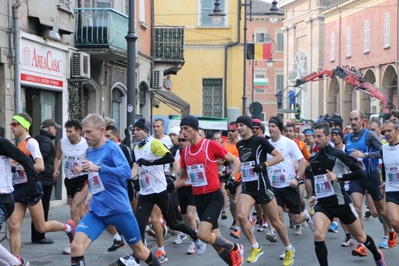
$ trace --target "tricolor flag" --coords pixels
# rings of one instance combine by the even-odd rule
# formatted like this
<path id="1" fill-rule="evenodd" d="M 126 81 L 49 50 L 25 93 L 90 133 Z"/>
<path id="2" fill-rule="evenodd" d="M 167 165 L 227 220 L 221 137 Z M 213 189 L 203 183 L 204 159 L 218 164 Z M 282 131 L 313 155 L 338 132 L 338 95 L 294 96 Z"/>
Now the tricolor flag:
<path id="1" fill-rule="evenodd" d="M 263 43 L 247 43 L 247 60 L 271 60 L 271 44 L 270 42 L 267 42 Z"/>

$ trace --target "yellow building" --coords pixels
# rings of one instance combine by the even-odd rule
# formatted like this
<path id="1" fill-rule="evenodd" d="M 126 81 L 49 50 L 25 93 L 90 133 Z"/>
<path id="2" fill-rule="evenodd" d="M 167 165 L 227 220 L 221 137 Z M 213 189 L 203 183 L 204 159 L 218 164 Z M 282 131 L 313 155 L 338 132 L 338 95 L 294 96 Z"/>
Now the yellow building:
<path id="1" fill-rule="evenodd" d="M 180 1 L 164 0 L 155 2 L 154 18 L 156 27 L 175 26 L 184 26 L 185 44 L 184 59 L 185 63 L 176 75 L 166 75 L 165 79 L 170 79 L 173 85 L 173 93 L 191 105 L 190 113 L 194 115 L 224 117 L 228 107 L 239 107 L 242 114 L 243 78 L 243 39 L 244 7 L 240 7 L 237 1 L 220 0 L 220 7 L 225 15 L 220 25 L 216 25 L 208 14 L 212 13 L 215 0 L 185 0 L 184 4 Z M 161 115 L 178 114 L 178 110 L 162 104 L 153 109 L 153 115 Z M 240 12 L 243 16 L 240 20 Z"/>

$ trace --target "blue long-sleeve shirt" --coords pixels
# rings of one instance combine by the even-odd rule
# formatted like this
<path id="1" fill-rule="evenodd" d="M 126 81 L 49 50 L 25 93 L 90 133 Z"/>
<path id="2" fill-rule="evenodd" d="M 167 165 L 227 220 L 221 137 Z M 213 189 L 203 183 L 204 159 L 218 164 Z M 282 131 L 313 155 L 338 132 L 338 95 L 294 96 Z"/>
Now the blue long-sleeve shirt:
<path id="1" fill-rule="evenodd" d="M 107 140 L 104 145 L 96 149 L 90 148 L 87 153 L 88 160 L 93 162 L 94 164 L 101 165 L 101 169 L 99 172 L 99 176 L 105 189 L 99 193 L 93 194 L 90 206 L 90 211 L 93 211 L 97 216 L 102 217 L 121 213 L 132 212 L 126 187 L 126 179 L 131 178 L 131 169 L 120 147 L 114 142 Z"/>

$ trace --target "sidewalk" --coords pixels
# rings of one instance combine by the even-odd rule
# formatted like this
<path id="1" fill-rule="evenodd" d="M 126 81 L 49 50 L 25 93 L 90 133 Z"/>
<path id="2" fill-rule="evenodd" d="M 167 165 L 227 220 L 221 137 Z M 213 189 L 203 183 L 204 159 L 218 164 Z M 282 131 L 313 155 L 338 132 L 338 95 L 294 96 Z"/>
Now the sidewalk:
<path id="1" fill-rule="evenodd" d="M 55 242 L 52 244 L 32 244 L 30 241 L 30 228 L 31 220 L 29 214 L 27 214 L 24 220 L 21 228 L 22 240 L 22 244 L 21 257 L 29 261 L 31 266 L 50 265 L 70 266 L 70 255 L 66 255 L 62 254 L 62 250 L 69 244 L 68 238 L 64 232 L 58 232 L 46 233 L 46 237 L 51 238 Z M 107 252 L 107 249 L 113 244 L 113 237 L 105 230 L 102 235 L 91 244 L 86 252 L 85 257 L 86 265 L 98 265 L 100 266 L 115 265 L 118 258 L 132 252 L 126 243 L 124 247 L 114 252 Z M 70 216 L 68 205 L 62 205 L 60 206 L 52 207 L 49 212 L 49 220 L 56 220 L 62 222 L 64 222 L 68 220 Z M 150 247 L 157 245 L 152 237 L 147 237 L 147 240 Z M 8 250 L 10 246 L 8 239 L 7 239 L 0 243 Z M 4 224 L 0 236 L 1 240 L 4 236 L 5 226 Z M 165 239 L 171 235 L 169 234 Z"/>

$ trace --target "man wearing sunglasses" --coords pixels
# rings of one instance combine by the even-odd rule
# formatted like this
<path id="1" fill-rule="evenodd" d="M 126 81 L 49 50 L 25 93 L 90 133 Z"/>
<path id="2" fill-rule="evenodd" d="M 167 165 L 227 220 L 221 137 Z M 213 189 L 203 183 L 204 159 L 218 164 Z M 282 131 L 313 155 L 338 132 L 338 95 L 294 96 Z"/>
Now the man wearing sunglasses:
<path id="1" fill-rule="evenodd" d="M 37 231 L 41 233 L 59 231 L 65 231 L 71 242 L 73 238 L 75 229 L 75 224 L 72 220 L 68 220 L 65 224 L 53 220 L 45 222 L 43 207 L 41 200 L 43 193 L 42 185 L 38 180 L 36 183 L 28 182 L 27 176 L 23 168 L 19 164 L 15 163 L 14 164 L 16 170 L 13 175 L 13 181 L 14 189 L 13 193 L 15 201 L 15 210 L 9 219 L 10 245 L 13 255 L 19 258 L 22 246 L 21 235 L 20 229 L 27 207 L 30 211 L 33 223 Z M 35 172 L 42 172 L 44 168 L 43 158 L 41 154 L 38 142 L 29 135 L 29 129 L 32 123 L 32 119 L 30 115 L 26 113 L 18 113 L 13 116 L 11 125 L 11 129 L 15 137 L 19 139 L 18 147 L 22 152 L 31 157 L 34 163 Z M 21 259 L 21 265 L 29 265 L 29 264 Z"/>

